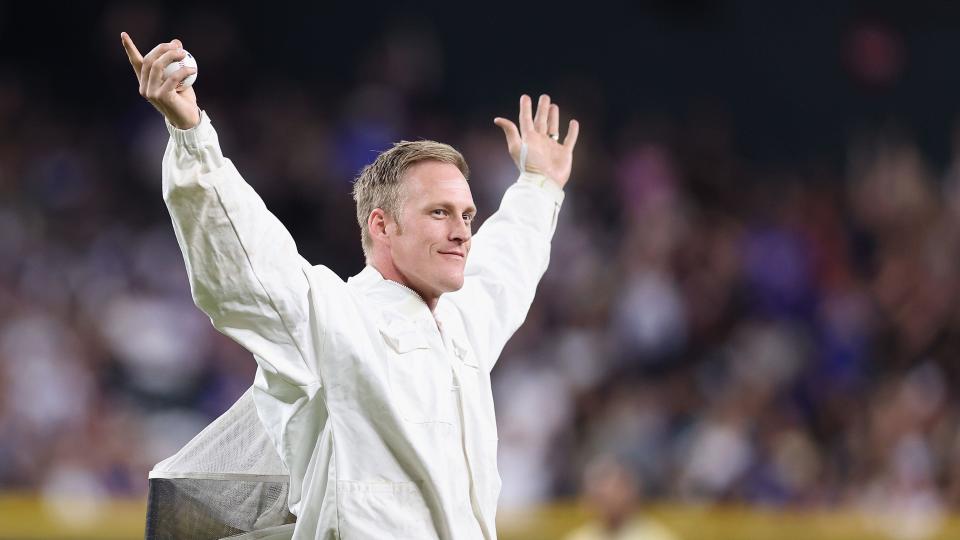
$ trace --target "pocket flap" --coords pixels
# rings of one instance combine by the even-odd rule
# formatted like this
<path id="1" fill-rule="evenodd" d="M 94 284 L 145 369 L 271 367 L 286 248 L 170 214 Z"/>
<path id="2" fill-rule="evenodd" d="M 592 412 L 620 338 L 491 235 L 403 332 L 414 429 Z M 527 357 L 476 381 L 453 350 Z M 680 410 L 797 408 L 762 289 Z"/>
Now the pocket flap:
<path id="1" fill-rule="evenodd" d="M 408 323 L 395 320 L 385 327 L 380 328 L 380 332 L 389 346 L 400 355 L 417 349 L 430 349 L 427 341 L 422 334 L 414 327 Z"/>
<path id="2" fill-rule="evenodd" d="M 452 338 L 451 341 L 453 345 L 456 356 L 466 365 L 475 368 L 479 369 L 480 366 L 476 356 L 467 344 L 456 338 Z"/>

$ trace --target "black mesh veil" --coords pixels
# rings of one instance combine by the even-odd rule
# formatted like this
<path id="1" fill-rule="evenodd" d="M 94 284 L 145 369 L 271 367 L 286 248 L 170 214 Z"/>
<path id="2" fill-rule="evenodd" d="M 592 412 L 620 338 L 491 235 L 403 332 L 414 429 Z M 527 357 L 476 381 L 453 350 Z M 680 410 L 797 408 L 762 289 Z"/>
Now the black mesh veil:
<path id="1" fill-rule="evenodd" d="M 288 473 L 260 422 L 252 397 L 252 390 L 248 390 L 230 409 L 212 423 L 174 455 L 155 466 L 150 475 L 145 538 L 149 540 L 190 538 L 200 540 L 228 538 L 244 539 L 289 538 L 295 518 L 288 510 Z"/>

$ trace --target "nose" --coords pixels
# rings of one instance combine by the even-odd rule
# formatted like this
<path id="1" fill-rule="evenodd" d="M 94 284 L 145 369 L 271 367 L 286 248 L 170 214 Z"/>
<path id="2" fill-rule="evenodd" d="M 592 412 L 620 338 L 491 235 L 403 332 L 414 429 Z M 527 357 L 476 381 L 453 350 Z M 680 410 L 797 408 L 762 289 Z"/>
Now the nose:
<path id="1" fill-rule="evenodd" d="M 460 244 L 464 243 L 470 239 L 472 235 L 471 228 L 469 224 L 464 218 L 460 217 L 453 220 L 453 224 L 450 233 L 450 240 L 454 241 Z"/>

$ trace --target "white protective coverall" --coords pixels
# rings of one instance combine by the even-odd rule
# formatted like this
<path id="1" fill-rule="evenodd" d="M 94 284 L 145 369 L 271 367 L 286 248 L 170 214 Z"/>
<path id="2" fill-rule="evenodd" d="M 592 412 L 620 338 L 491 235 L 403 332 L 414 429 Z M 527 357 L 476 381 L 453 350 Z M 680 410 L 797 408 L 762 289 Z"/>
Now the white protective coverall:
<path id="1" fill-rule="evenodd" d="M 496 460 L 497 436 L 490 372 L 507 340 L 523 322 L 548 262 L 551 241 L 564 193 L 544 176 L 525 173 L 506 191 L 501 206 L 473 237 L 462 290 L 442 295 L 433 313 L 413 290 L 384 278 L 371 265 L 345 282 L 323 265 L 312 266 L 299 255 L 292 237 L 222 152 L 210 118 L 203 112 L 198 126 L 184 131 L 167 124 L 171 136 L 163 160 L 163 193 L 186 264 L 193 298 L 217 329 L 251 351 L 259 365 L 252 392 L 259 417 L 289 474 L 289 509 L 297 518 L 294 539 L 495 539 L 495 513 L 500 486 Z"/>

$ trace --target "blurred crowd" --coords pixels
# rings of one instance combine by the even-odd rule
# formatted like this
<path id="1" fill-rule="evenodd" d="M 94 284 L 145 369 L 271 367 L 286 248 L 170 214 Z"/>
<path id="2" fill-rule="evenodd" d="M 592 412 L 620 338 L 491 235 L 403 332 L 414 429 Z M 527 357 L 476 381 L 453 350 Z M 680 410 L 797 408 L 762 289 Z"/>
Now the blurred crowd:
<path id="1" fill-rule="evenodd" d="M 866 129 L 850 138 L 843 161 L 798 158 L 788 166 L 751 162 L 738 150 L 731 116 L 721 109 L 701 109 L 684 118 L 661 115 L 631 116 L 613 131 L 599 132 L 599 111 L 574 99 L 585 92 L 561 87 L 553 94 L 564 112 L 576 113 L 584 126 L 549 268 L 524 326 L 509 344 L 493 374 L 499 425 L 502 508 L 521 509 L 580 493 L 583 468 L 597 455 L 614 455 L 638 477 L 645 499 L 704 504 L 737 502 L 802 508 L 847 505 L 879 512 L 906 508 L 931 513 L 960 508 L 960 142 L 950 165 L 935 168 L 910 136 L 892 129 Z M 13 75 L 0 79 L 0 153 L 0 489 L 87 496 L 145 495 L 147 472 L 228 407 L 251 383 L 255 365 L 249 354 L 216 332 L 192 303 L 180 254 L 160 196 L 160 161 L 168 137 L 160 116 L 139 98 L 117 38 L 115 53 L 130 95 L 88 122 L 33 93 Z M 224 151 L 292 232 L 306 258 L 348 277 L 362 269 L 362 255 L 350 192 L 353 175 L 392 141 L 423 136 L 451 143 L 466 155 L 482 224 L 516 174 L 498 129 L 480 111 L 433 103 L 443 79 L 441 46 L 427 34 L 400 29 L 383 37 L 349 84 L 280 80 L 233 94 L 201 67 L 196 91 L 220 133 Z M 210 43 L 186 47 L 215 66 L 217 33 Z M 514 115 L 514 101 L 488 115 Z"/>

